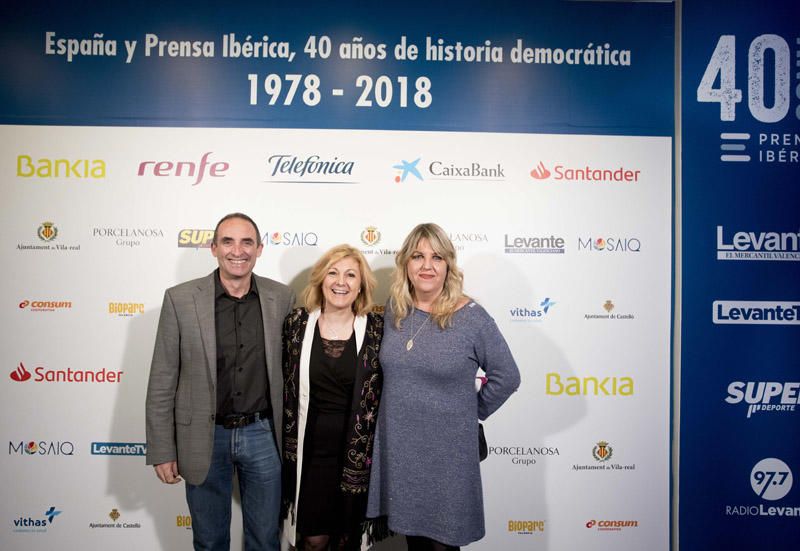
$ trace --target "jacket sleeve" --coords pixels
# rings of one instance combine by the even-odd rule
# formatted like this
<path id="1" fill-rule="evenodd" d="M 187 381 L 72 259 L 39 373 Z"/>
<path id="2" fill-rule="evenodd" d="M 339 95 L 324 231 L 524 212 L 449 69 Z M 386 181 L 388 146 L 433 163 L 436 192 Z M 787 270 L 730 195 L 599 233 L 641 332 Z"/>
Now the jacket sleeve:
<path id="1" fill-rule="evenodd" d="M 146 463 L 155 465 L 177 460 L 175 429 L 175 399 L 180 370 L 180 335 L 177 314 L 169 289 L 164 296 L 157 332 L 146 397 L 146 436 L 147 446 Z"/>

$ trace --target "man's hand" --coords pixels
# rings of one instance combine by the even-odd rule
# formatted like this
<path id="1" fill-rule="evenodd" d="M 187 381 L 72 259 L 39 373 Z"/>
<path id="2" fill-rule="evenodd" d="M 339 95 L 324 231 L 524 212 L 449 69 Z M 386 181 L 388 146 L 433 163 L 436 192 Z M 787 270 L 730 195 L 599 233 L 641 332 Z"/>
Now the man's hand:
<path id="1" fill-rule="evenodd" d="M 176 484 L 182 480 L 179 475 L 176 461 L 159 464 L 154 466 L 157 477 L 164 483 L 169 484 Z"/>

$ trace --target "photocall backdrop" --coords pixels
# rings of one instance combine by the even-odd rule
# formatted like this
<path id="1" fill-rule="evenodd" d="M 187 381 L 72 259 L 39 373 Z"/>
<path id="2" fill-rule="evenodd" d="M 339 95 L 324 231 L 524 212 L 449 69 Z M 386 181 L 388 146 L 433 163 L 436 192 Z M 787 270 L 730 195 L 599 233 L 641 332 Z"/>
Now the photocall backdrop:
<path id="1" fill-rule="evenodd" d="M 468 292 L 493 315 L 518 361 L 523 381 L 519 391 L 485 424 L 491 453 L 482 468 L 487 534 L 475 549 L 668 549 L 670 538 L 670 386 L 674 5 L 670 3 L 538 2 L 532 5 L 460 3 L 457 9 L 420 2 L 378 8 L 356 3 L 244 3 L 223 8 L 209 1 L 186 5 L 149 1 L 109 6 L 36 2 L 20 4 L 2 22 L 0 108 L 4 204 L 0 233 L 8 264 L 2 292 L 3 439 L 2 472 L 6 498 L 0 506 L 1 548 L 172 549 L 190 547 L 192 529 L 182 486 L 164 487 L 144 463 L 144 396 L 163 289 L 210 272 L 216 265 L 208 250 L 213 225 L 226 212 L 246 211 L 259 223 L 266 245 L 255 271 L 302 289 L 312 263 L 328 248 L 344 241 L 362 248 L 379 280 L 378 303 L 385 302 L 394 253 L 412 226 L 430 220 L 443 226 L 457 246 Z M 234 513 L 234 546 L 240 545 L 240 518 Z"/>

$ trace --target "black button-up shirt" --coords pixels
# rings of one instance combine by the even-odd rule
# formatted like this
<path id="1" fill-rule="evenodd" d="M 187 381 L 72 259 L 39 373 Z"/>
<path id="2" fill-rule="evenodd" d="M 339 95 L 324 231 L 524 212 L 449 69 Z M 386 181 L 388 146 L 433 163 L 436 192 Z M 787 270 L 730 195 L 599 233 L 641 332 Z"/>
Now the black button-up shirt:
<path id="1" fill-rule="evenodd" d="M 234 413 L 249 414 L 270 409 L 269 390 L 264 339 L 264 328 L 258 291 L 255 278 L 251 278 L 251 286 L 246 295 L 240 299 L 228 294 L 220 281 L 219 270 L 215 274 L 215 315 L 217 358 L 217 418 Z"/>

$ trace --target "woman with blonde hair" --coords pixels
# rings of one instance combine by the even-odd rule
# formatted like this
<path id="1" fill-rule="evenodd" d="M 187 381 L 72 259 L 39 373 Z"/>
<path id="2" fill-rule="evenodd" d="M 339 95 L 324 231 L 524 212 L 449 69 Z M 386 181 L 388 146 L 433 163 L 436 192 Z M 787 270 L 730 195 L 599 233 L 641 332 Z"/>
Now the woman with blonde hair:
<path id="1" fill-rule="evenodd" d="M 376 285 L 374 276 L 362 254 L 350 245 L 338 245 L 325 253 L 313 267 L 303 295 L 305 307 L 296 309 L 285 319 L 283 333 L 284 409 L 283 452 L 283 502 L 284 534 L 290 545 L 307 550 L 332 549 L 359 549 L 365 526 L 364 519 L 375 424 L 381 391 L 382 373 L 378 358 L 383 328 L 382 318 L 372 312 L 372 293 Z"/>
<path id="2" fill-rule="evenodd" d="M 509 349 L 494 321 L 485 310 L 463 293 L 463 274 L 456 264 L 456 251 L 446 233 L 437 224 L 427 223 L 415 226 L 396 255 L 391 295 L 385 310 L 385 325 L 380 357 L 384 373 L 383 397 L 376 435 L 367 516 L 375 518 L 374 525 L 406 536 L 408 550 L 452 550 L 482 538 L 485 533 L 478 444 L 478 422 L 496 411 L 519 386 L 519 372 Z M 476 373 L 479 368 L 485 371 L 486 381 L 476 393 Z"/>

